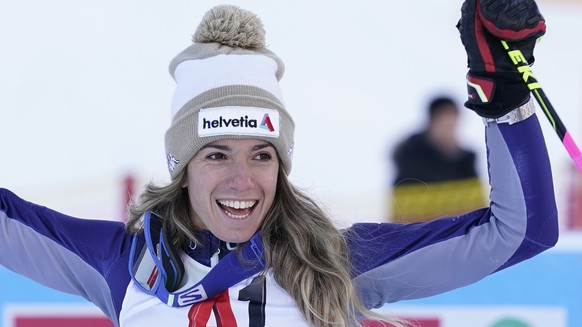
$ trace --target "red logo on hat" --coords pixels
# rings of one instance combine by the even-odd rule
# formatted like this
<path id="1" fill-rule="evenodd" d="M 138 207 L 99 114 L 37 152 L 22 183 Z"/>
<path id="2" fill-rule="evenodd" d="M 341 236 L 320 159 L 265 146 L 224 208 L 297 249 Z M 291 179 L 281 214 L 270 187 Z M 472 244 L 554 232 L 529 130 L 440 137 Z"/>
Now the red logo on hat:
<path id="1" fill-rule="evenodd" d="M 271 132 L 275 131 L 274 130 L 274 128 L 271 122 L 270 118 L 268 114 L 265 114 L 260 125 L 261 128 L 268 130 Z"/>

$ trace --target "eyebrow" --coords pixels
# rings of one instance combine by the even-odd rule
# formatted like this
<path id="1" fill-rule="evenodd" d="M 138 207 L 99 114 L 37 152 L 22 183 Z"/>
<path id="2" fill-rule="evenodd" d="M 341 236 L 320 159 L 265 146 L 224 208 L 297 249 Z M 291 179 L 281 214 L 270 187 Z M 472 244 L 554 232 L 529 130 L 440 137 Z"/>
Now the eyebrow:
<path id="1" fill-rule="evenodd" d="M 272 144 L 270 143 L 263 143 L 265 144 L 260 144 L 253 147 L 252 150 L 254 151 L 263 149 L 268 147 L 272 147 L 274 148 Z"/>

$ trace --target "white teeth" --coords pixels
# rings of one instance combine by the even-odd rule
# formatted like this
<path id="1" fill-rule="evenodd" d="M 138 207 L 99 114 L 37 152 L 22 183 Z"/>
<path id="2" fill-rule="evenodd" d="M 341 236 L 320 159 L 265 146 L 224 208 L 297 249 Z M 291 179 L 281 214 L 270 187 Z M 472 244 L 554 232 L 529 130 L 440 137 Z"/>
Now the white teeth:
<path id="1" fill-rule="evenodd" d="M 235 215 L 225 210 L 224 212 L 231 218 L 236 219 L 243 219 L 249 216 L 249 214 L 243 215 Z"/>
<path id="2" fill-rule="evenodd" d="M 240 215 L 231 212 L 226 209 L 225 208 L 229 208 L 243 210 L 251 208 L 255 205 L 257 201 L 243 201 L 223 200 L 218 200 L 218 202 L 221 206 L 225 207 L 223 210 L 230 218 L 235 219 L 243 219 L 249 216 L 250 212 Z"/>
<path id="3" fill-rule="evenodd" d="M 228 207 L 236 209 L 245 209 L 250 208 L 255 205 L 256 201 L 242 201 L 222 200 L 217 201 L 222 205 Z"/>

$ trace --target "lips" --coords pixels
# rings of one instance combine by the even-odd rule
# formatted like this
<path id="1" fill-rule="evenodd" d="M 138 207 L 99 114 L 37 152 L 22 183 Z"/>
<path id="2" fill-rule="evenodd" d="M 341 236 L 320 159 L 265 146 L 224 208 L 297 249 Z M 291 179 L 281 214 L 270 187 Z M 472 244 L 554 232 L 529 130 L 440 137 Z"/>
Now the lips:
<path id="1" fill-rule="evenodd" d="M 256 205 L 257 201 L 253 200 L 248 201 L 230 200 L 218 200 L 217 203 L 222 208 L 226 215 L 233 219 L 243 219 L 249 216 L 253 210 L 254 206 Z"/>

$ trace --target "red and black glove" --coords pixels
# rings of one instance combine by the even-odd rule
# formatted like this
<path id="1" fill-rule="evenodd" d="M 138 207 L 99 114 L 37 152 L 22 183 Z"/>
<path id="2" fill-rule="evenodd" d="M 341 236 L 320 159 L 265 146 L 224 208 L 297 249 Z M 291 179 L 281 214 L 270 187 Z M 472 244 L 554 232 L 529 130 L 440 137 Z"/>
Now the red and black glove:
<path id="1" fill-rule="evenodd" d="M 467 75 L 468 99 L 464 104 L 481 116 L 491 118 L 498 118 L 527 102 L 529 98 L 529 90 L 521 75 L 516 69 L 502 45 L 501 40 L 507 41 L 520 50 L 530 65 L 534 62 L 533 50 L 537 40 L 545 33 L 546 27 L 545 22 L 534 0 L 465 0 L 461 9 L 462 16 L 457 25 L 462 41 L 467 53 L 469 71 Z"/>

